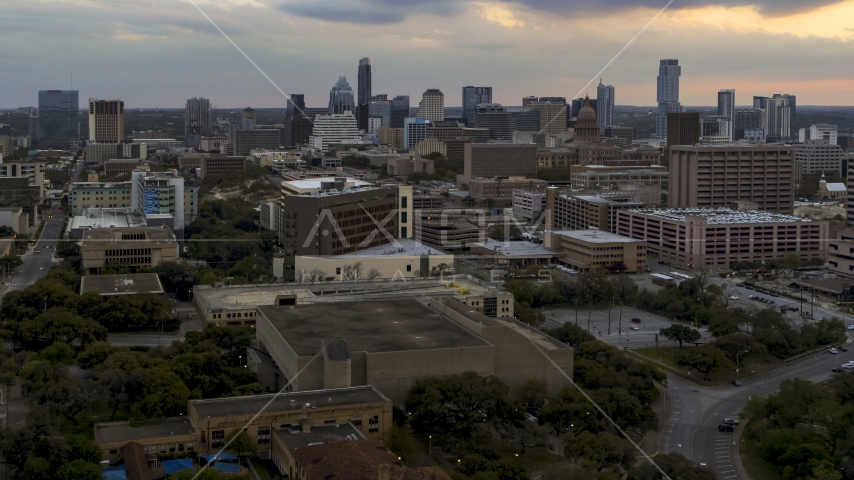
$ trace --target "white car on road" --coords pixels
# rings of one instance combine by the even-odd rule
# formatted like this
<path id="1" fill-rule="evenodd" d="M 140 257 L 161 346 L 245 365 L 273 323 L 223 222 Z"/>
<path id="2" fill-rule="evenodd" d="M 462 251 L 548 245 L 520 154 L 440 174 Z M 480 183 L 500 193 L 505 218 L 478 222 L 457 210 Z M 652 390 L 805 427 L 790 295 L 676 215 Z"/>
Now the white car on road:
<path id="1" fill-rule="evenodd" d="M 854 324 L 850 325 L 848 325 L 847 329 L 850 330 L 854 330 Z"/>
<path id="2" fill-rule="evenodd" d="M 841 365 L 843 369 L 844 368 L 849 369 L 854 369 L 854 361 L 849 361 Z"/>
<path id="3" fill-rule="evenodd" d="M 634 331 L 638 331 L 640 329 L 635 325 L 631 325 L 630 324 L 629 329 Z"/>
<path id="4" fill-rule="evenodd" d="M 733 300 L 737 300 L 740 298 L 737 296 L 733 295 L 729 297 L 731 298 L 729 299 Z"/>
<path id="5" fill-rule="evenodd" d="M 837 354 L 838 352 L 836 348 L 832 348 L 832 347 L 828 349 L 828 352 L 832 354 Z"/>

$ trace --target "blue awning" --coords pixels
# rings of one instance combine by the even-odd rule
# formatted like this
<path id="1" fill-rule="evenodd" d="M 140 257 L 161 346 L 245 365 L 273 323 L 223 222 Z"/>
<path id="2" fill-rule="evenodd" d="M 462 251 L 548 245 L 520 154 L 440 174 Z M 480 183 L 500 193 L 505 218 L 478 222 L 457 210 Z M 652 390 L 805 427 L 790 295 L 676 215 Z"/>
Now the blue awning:
<path id="1" fill-rule="evenodd" d="M 211 468 L 230 474 L 238 474 L 241 468 L 239 464 L 219 462 L 214 462 Z"/>
<path id="2" fill-rule="evenodd" d="M 183 458 L 185 459 L 169 460 L 163 461 L 162 463 L 164 467 L 164 473 L 167 475 L 173 474 L 183 470 L 194 470 L 195 468 L 191 459 L 187 458 Z"/>
<path id="3" fill-rule="evenodd" d="M 117 467 L 113 467 L 102 471 L 102 478 L 105 480 L 127 480 L 126 470 L 124 465 L 122 465 Z"/>

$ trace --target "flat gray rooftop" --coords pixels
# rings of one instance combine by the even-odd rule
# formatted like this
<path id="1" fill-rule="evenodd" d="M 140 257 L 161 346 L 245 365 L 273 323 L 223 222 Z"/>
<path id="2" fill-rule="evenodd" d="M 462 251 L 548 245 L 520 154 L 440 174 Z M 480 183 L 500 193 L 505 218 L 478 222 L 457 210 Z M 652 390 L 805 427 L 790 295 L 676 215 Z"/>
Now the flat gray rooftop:
<path id="1" fill-rule="evenodd" d="M 97 424 L 95 428 L 95 441 L 100 443 L 137 441 L 150 438 L 154 438 L 175 436 L 194 435 L 196 432 L 188 418 L 184 417 L 172 417 L 160 422 L 148 424 L 138 427 L 131 427 L 128 422 L 117 422 Z"/>
<path id="2" fill-rule="evenodd" d="M 279 412 L 301 410 L 308 404 L 312 406 L 333 406 L 380 402 L 389 401 L 386 397 L 370 386 L 348 388 L 284 393 L 278 396 L 264 412 Z M 189 401 L 195 410 L 198 418 L 240 415 L 253 415 L 261 410 L 275 394 L 196 400 Z"/>
<path id="3" fill-rule="evenodd" d="M 294 308 L 273 306 L 257 307 L 280 333 L 294 351 L 300 356 L 310 356 L 316 354 L 324 340 L 344 339 L 350 352 L 366 351 L 372 353 L 486 346 L 489 344 L 415 299 L 411 299 L 362 302 L 346 302 L 330 304 L 298 305 Z"/>
<path id="4" fill-rule="evenodd" d="M 350 423 L 343 424 L 334 424 L 316 425 L 311 427 L 311 431 L 306 433 L 299 431 L 291 431 L 283 429 L 274 429 L 275 433 L 290 450 L 310 445 L 351 440 L 365 440 L 364 435 Z"/>
<path id="5" fill-rule="evenodd" d="M 550 233 L 571 238 L 590 243 L 639 243 L 643 241 L 610 232 L 596 229 L 589 229 L 587 230 L 567 230 L 553 231 Z"/>
<path id="6" fill-rule="evenodd" d="M 116 295 L 142 293 L 165 293 L 157 274 L 151 273 L 138 274 L 103 275 L 89 276 L 83 276 L 81 279 L 80 294 L 94 292 L 100 295 Z"/>
<path id="7" fill-rule="evenodd" d="M 498 255 L 506 257 L 519 257 L 546 256 L 561 257 L 564 253 L 550 251 L 539 245 L 531 242 L 523 241 L 506 241 L 508 242 L 494 240 L 490 240 L 486 242 L 472 244 L 475 246 L 493 251 Z"/>

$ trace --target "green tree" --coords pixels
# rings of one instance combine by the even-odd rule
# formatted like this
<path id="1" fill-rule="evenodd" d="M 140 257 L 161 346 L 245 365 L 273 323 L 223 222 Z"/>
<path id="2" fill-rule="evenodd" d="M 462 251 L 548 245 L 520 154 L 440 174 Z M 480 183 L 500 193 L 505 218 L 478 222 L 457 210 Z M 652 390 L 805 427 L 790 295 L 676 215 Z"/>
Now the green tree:
<path id="1" fill-rule="evenodd" d="M 634 460 L 634 452 L 631 446 L 625 441 L 616 436 L 606 432 L 595 434 L 585 431 L 576 436 L 566 438 L 566 453 L 568 457 L 574 458 L 576 462 L 584 462 L 594 466 L 597 471 L 601 471 L 607 468 L 627 469 Z"/>
<path id="2" fill-rule="evenodd" d="M 676 360 L 678 365 L 685 366 L 698 371 L 704 374 L 704 380 L 709 380 L 709 374 L 721 370 L 734 368 L 733 362 L 731 362 L 723 351 L 708 345 L 682 350 L 677 353 Z"/>
<path id="3" fill-rule="evenodd" d="M 246 257 L 237 262 L 232 268 L 228 270 L 227 275 L 235 277 L 240 277 L 245 278 L 247 283 L 256 283 L 264 277 L 272 278 L 271 263 L 262 256 L 254 254 L 252 256 Z"/>
<path id="4" fill-rule="evenodd" d="M 660 329 L 660 334 L 666 338 L 674 341 L 678 341 L 681 349 L 683 342 L 694 342 L 700 339 L 701 335 L 699 331 L 684 325 L 678 323 L 674 323 L 669 327 Z"/>
<path id="5" fill-rule="evenodd" d="M 388 431 L 385 437 L 385 444 L 392 452 L 404 461 L 408 461 L 419 449 L 418 444 L 409 427 L 403 426 L 393 425 Z"/>
<path id="6" fill-rule="evenodd" d="M 102 474 L 100 468 L 97 464 L 87 462 L 83 460 L 74 460 L 58 468 L 55 479 L 60 480 L 102 480 Z"/>
<path id="7" fill-rule="evenodd" d="M 72 347 L 64 343 L 54 343 L 54 344 L 44 349 L 40 353 L 40 357 L 53 363 L 62 363 L 67 365 L 71 364 L 75 357 L 75 353 Z"/>
<path id="8" fill-rule="evenodd" d="M 544 405 L 549 394 L 549 389 L 547 381 L 532 378 L 512 391 L 515 399 L 523 404 L 527 408 L 539 408 Z"/>
<path id="9" fill-rule="evenodd" d="M 142 390 L 142 399 L 131 408 L 135 422 L 139 422 L 148 419 L 157 419 L 177 415 L 185 412 L 190 391 L 178 375 L 164 365 L 151 368 L 150 376 L 144 384 Z"/>
<path id="10" fill-rule="evenodd" d="M 726 356 L 733 362 L 739 360 L 743 362 L 746 358 L 752 358 L 763 359 L 768 357 L 768 351 L 766 347 L 746 334 L 740 333 L 732 333 L 718 338 L 709 344 L 710 345 L 725 352 Z"/>
<path id="11" fill-rule="evenodd" d="M 252 456 L 257 455 L 257 445 L 249 437 L 246 431 L 242 430 L 235 431 L 229 438 L 227 442 L 229 450 L 235 453 L 238 457 L 247 456 Z"/>

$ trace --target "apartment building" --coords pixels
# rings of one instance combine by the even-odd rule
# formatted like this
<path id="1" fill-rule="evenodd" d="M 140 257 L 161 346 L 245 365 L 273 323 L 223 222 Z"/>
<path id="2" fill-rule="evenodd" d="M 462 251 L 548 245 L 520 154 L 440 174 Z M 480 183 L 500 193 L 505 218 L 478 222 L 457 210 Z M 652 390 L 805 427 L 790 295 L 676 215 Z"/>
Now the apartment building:
<path id="1" fill-rule="evenodd" d="M 728 144 L 703 146 L 671 146 L 669 170 L 669 205 L 674 208 L 707 208 L 730 207 L 740 201 L 756 202 L 759 210 L 792 215 L 794 207 L 794 157 L 792 146 L 771 144 L 753 145 Z"/>
<path id="2" fill-rule="evenodd" d="M 626 272 L 635 273 L 642 273 L 646 271 L 647 264 L 646 255 L 647 247 L 646 242 L 622 235 L 596 229 L 585 230 L 559 230 L 547 231 L 544 236 L 544 248 L 565 254 L 559 262 L 572 269 L 582 272 L 588 272 L 594 270 L 603 270 L 618 273 Z"/>
<path id="3" fill-rule="evenodd" d="M 634 202 L 621 197 L 620 201 L 599 196 L 572 194 L 560 194 L 557 188 L 552 187 L 547 190 L 547 226 L 554 230 L 576 230 L 595 229 L 615 233 L 617 226 L 617 211 L 640 208 L 645 204 L 638 202 Z"/>
<path id="4" fill-rule="evenodd" d="M 689 208 L 685 209 L 633 209 L 618 212 L 618 226 L 617 233 L 648 242 L 650 252 L 660 258 L 692 267 L 714 266 L 718 268 L 726 268 L 736 262 L 749 262 L 762 263 L 787 255 L 796 255 L 803 260 L 828 259 L 829 222 L 810 220 L 792 216 L 754 210 L 750 211 L 737 211 L 726 208 Z"/>
<path id="5" fill-rule="evenodd" d="M 163 262 L 175 261 L 178 257 L 178 243 L 169 228 L 161 227 L 129 227 L 127 228 L 95 228 L 84 231 L 80 248 L 82 259 L 81 267 L 83 271 L 92 274 L 97 274 L 100 268 L 116 268 L 125 267 L 134 272 L 141 267 L 154 267 Z"/>
<path id="6" fill-rule="evenodd" d="M 111 143 L 119 143 L 125 140 L 124 129 L 124 104 L 122 100 L 102 100 L 91 98 L 89 100 L 89 140 L 94 142 Z"/>

